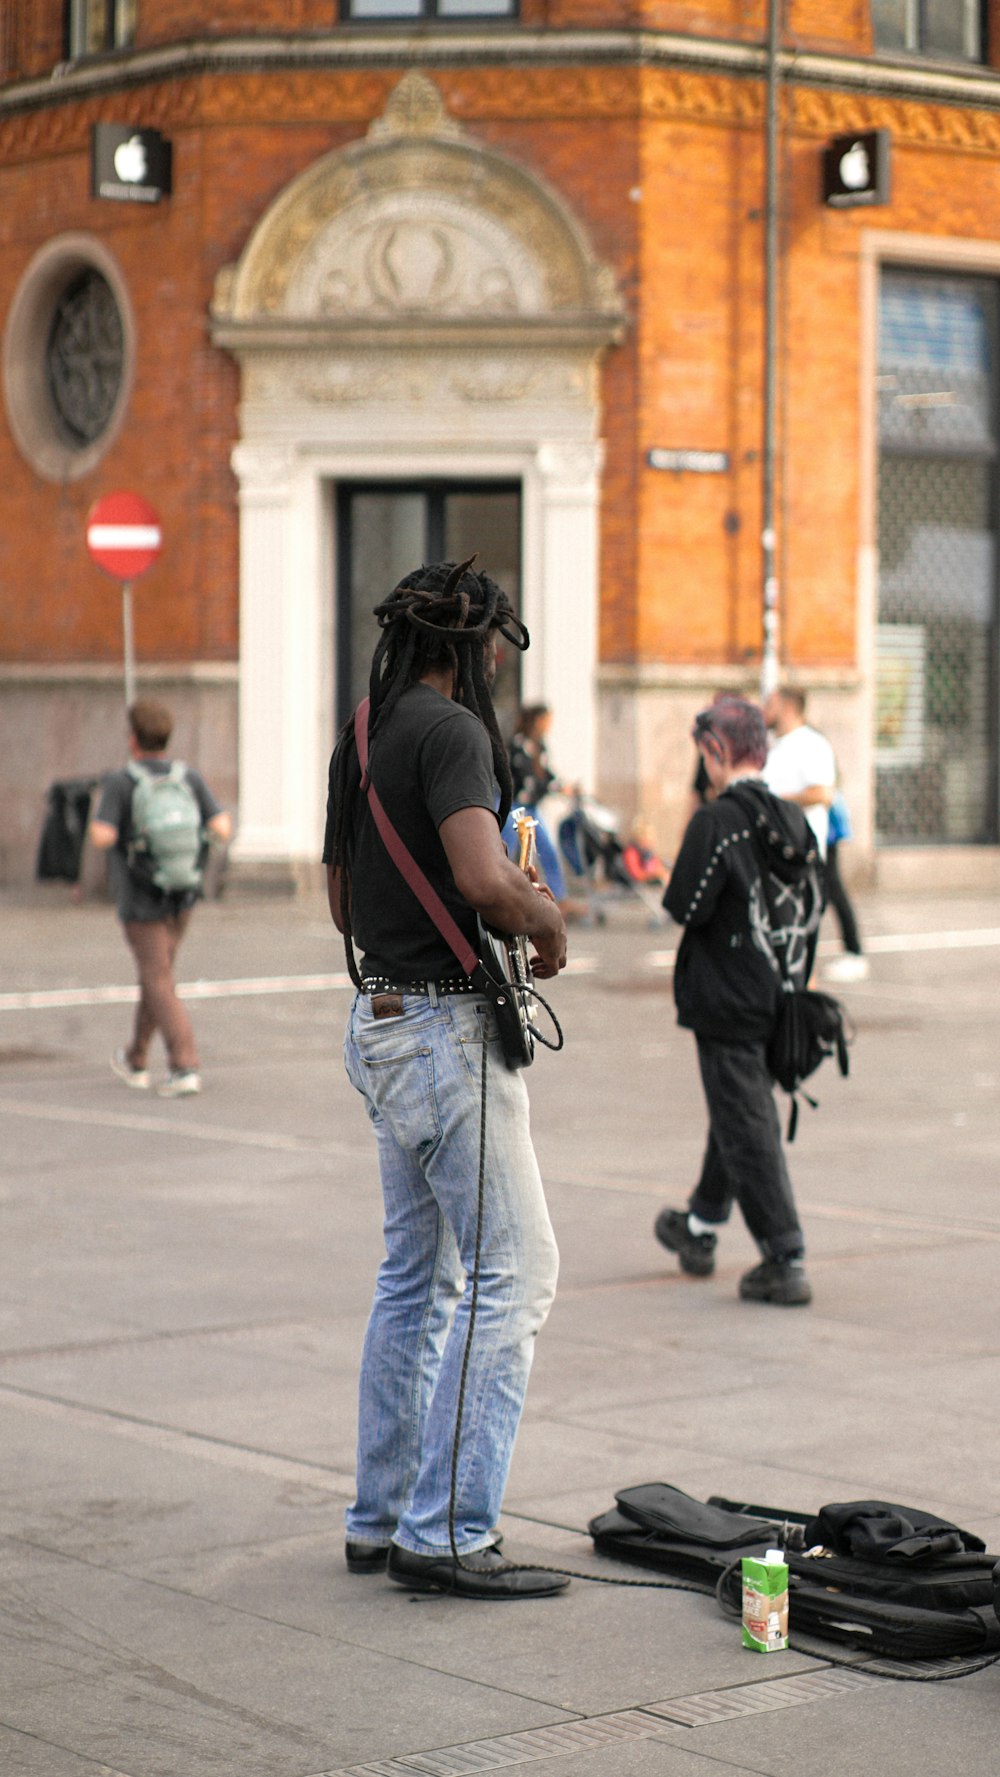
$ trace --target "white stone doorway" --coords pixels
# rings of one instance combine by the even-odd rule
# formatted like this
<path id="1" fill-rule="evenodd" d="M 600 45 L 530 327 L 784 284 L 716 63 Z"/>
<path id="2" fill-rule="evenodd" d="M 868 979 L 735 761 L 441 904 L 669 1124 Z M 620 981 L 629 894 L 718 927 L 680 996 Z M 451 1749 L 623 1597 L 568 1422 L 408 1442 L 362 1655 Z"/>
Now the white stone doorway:
<path id="1" fill-rule="evenodd" d="M 241 439 L 233 455 L 241 507 L 240 858 L 296 866 L 318 859 L 338 687 L 357 674 L 338 653 L 339 580 L 345 571 L 337 491 L 363 484 L 405 488 L 453 484 L 519 491 L 521 612 L 533 639 L 522 669 L 521 695 L 554 708 L 553 754 L 563 775 L 593 784 L 595 755 L 600 445 L 598 358 L 621 333 L 623 312 L 613 283 L 560 198 L 523 169 L 465 135 L 445 113 L 433 83 L 413 73 L 404 77 L 366 139 L 307 168 L 265 213 L 236 265 L 219 276 L 213 307 L 213 339 L 236 354 L 242 373 Z"/>

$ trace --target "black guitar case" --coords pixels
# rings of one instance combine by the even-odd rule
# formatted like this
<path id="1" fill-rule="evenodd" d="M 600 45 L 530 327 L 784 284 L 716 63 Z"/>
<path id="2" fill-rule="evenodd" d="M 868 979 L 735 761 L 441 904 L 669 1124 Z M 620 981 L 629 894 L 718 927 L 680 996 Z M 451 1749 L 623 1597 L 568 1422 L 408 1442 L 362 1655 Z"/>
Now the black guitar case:
<path id="1" fill-rule="evenodd" d="M 703 1503 L 659 1481 L 617 1492 L 615 1507 L 593 1519 L 588 1527 L 598 1552 L 657 1570 L 718 1595 L 723 1607 L 740 1614 L 742 1557 L 782 1546 L 789 1566 L 789 1614 L 793 1646 L 796 1632 L 900 1661 L 1000 1654 L 1000 1556 L 988 1553 L 979 1538 L 919 1509 L 873 1500 L 826 1506 L 812 1516 L 778 1508 L 741 1504 L 714 1495 Z"/>

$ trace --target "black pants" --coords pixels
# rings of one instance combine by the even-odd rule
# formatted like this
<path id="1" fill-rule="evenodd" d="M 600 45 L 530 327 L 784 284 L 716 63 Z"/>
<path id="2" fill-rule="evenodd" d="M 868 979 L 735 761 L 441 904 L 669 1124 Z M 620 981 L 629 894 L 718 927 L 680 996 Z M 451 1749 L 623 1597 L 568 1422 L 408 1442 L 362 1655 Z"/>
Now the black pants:
<path id="1" fill-rule="evenodd" d="M 805 1249 L 782 1144 L 773 1086 L 766 1062 L 764 1041 L 733 1043 L 697 1036 L 698 1057 L 709 1117 L 709 1135 L 700 1180 L 689 1202 L 689 1211 L 708 1223 L 725 1223 L 735 1200 L 752 1235 L 765 1258 L 801 1257 Z"/>
<path id="2" fill-rule="evenodd" d="M 828 846 L 825 868 L 827 898 L 837 917 L 845 950 L 856 955 L 862 954 L 862 945 L 854 911 L 841 879 L 838 861 L 838 844 L 834 842 Z"/>

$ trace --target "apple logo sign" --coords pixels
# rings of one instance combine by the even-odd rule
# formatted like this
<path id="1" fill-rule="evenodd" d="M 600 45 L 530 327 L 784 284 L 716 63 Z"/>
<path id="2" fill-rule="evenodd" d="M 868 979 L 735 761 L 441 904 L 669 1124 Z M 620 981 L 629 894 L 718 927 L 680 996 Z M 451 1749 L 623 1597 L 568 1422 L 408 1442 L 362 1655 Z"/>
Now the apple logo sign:
<path id="1" fill-rule="evenodd" d="M 119 179 L 126 184 L 139 184 L 145 179 L 147 171 L 147 155 L 145 147 L 139 135 L 134 135 L 117 147 L 113 157 L 114 170 Z"/>
<path id="2" fill-rule="evenodd" d="M 864 189 L 870 182 L 870 168 L 868 152 L 861 142 L 855 142 L 839 160 L 839 173 L 842 184 L 849 190 L 856 191 Z"/>

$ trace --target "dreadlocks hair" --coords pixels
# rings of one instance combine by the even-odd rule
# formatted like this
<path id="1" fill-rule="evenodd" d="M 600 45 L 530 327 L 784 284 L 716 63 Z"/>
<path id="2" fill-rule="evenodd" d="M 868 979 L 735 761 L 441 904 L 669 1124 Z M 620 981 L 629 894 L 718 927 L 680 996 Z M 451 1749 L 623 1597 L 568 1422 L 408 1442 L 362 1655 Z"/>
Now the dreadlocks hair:
<path id="1" fill-rule="evenodd" d="M 491 631 L 497 631 L 520 652 L 529 647 L 528 631 L 517 617 L 506 593 L 487 574 L 473 570 L 474 556 L 459 564 L 448 561 L 424 566 L 407 575 L 374 611 L 381 633 L 372 661 L 369 685 L 368 750 L 405 690 L 420 680 L 429 669 L 451 667 L 455 700 L 475 712 L 490 737 L 494 771 L 500 789 L 499 824 L 505 822 L 513 796 L 508 755 L 498 725 L 486 674 L 486 647 Z M 355 985 L 361 986 L 353 950 L 350 904 L 351 857 L 357 798 L 361 788 L 352 714 L 339 735 L 334 790 L 336 811 L 333 844 L 333 865 L 340 870 L 341 908 L 348 968 Z"/>

